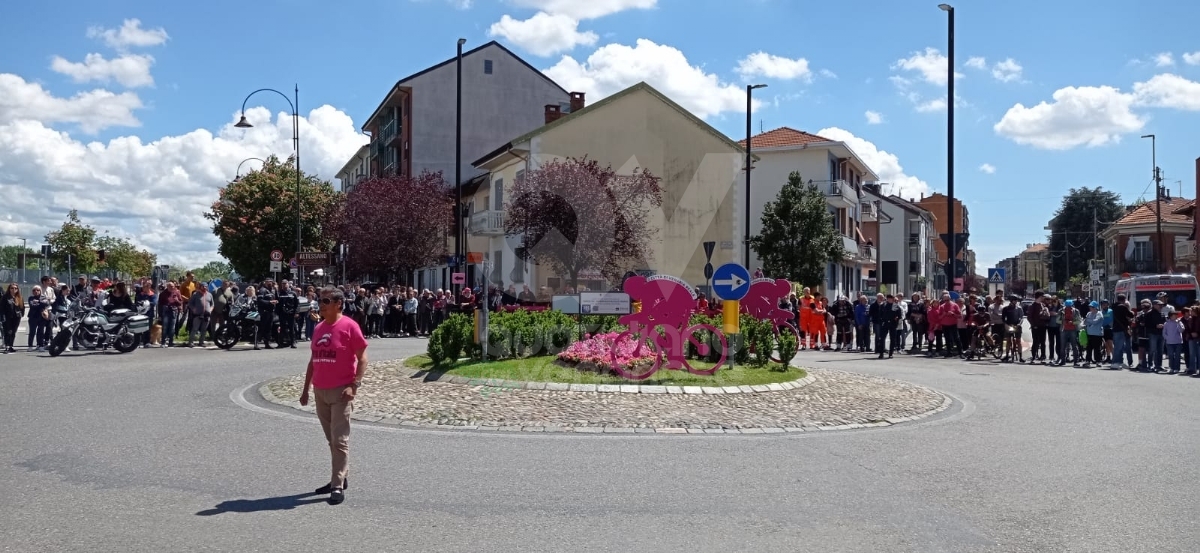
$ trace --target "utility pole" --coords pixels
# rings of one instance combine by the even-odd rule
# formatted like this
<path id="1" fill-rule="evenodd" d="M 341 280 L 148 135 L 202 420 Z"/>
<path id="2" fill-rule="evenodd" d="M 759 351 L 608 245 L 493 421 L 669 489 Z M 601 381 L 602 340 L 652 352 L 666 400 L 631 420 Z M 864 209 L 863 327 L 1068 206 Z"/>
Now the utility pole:
<path id="1" fill-rule="evenodd" d="M 1156 252 L 1158 259 L 1158 269 L 1160 274 L 1166 272 L 1165 267 L 1165 257 L 1162 252 L 1163 246 L 1162 215 L 1161 215 L 1163 190 L 1161 184 L 1162 180 L 1161 173 L 1161 169 L 1155 166 L 1154 174 L 1156 187 Z"/>

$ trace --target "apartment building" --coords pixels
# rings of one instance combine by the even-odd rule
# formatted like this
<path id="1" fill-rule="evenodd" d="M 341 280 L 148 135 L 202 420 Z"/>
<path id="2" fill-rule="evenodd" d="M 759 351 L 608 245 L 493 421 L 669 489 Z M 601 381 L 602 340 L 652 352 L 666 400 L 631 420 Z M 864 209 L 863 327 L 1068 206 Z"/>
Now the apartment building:
<path id="1" fill-rule="evenodd" d="M 915 292 L 931 293 L 936 263 L 933 246 L 935 216 L 919 206 L 900 197 L 884 195 L 883 185 L 870 183 L 863 186 L 864 201 L 861 206 L 863 235 L 872 240 L 877 247 L 878 269 L 870 271 L 867 280 L 866 292 L 900 293 L 908 296 Z"/>
<path id="2" fill-rule="evenodd" d="M 940 193 L 934 193 L 928 196 L 922 194 L 920 198 L 911 201 L 937 216 L 934 229 L 936 234 L 934 245 L 937 262 L 944 267 L 949 259 L 947 246 L 940 236 L 948 232 L 949 227 L 947 215 L 948 196 Z M 969 233 L 969 210 L 956 198 L 953 203 L 953 210 L 955 234 Z M 966 253 L 969 246 L 969 239 L 958 245 L 958 251 L 955 259 L 960 262 L 959 267 L 955 272 L 956 278 L 966 278 L 972 274 L 968 266 Z M 949 289 L 950 285 L 939 280 L 936 284 L 938 289 Z"/>
<path id="3" fill-rule="evenodd" d="M 751 137 L 752 152 L 758 159 L 753 168 L 750 196 L 750 235 L 761 233 L 761 216 L 766 202 L 774 200 L 793 171 L 798 171 L 804 180 L 815 185 L 825 193 L 829 213 L 835 227 L 841 235 L 846 256 L 842 261 L 828 264 L 824 283 L 799 283 L 817 287 L 829 294 L 854 296 L 865 289 L 869 271 L 874 270 L 877 254 L 862 233 L 862 219 L 863 187 L 865 183 L 878 181 L 878 175 L 845 143 L 787 127 L 782 127 Z M 740 212 L 736 230 L 744 229 L 744 208 Z M 751 271 L 759 265 L 758 257 L 751 251 Z M 739 247 L 745 247 L 745 234 L 739 233 L 737 243 Z M 744 194 L 744 176 L 740 184 L 743 188 L 740 194 Z M 743 139 L 738 145 L 746 146 Z"/>

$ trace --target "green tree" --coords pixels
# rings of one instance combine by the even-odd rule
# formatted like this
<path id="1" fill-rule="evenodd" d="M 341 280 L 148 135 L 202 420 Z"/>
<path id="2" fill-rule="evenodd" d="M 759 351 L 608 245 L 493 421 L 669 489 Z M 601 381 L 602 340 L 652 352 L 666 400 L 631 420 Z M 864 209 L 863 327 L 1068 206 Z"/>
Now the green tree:
<path id="1" fill-rule="evenodd" d="M 824 193 L 813 185 L 804 183 L 799 172 L 792 172 L 775 199 L 766 203 L 761 218 L 762 228 L 760 233 L 750 238 L 751 247 L 762 261 L 762 266 L 766 274 L 804 285 L 813 285 L 823 283 L 828 263 L 841 261 L 845 255 L 841 236 L 833 226 Z"/>
<path id="2" fill-rule="evenodd" d="M 232 271 L 232 267 L 227 263 L 220 261 L 211 261 L 201 267 L 192 269 L 195 278 L 200 281 L 207 282 L 216 279 L 226 280 Z"/>
<path id="3" fill-rule="evenodd" d="M 296 168 L 292 159 L 282 163 L 272 155 L 261 168 L 241 176 L 220 189 L 218 197 L 204 217 L 214 222 L 213 231 L 220 241 L 218 252 L 229 261 L 233 269 L 246 278 L 256 278 L 268 275 L 270 251 L 280 249 L 289 257 L 296 246 Z M 302 241 L 306 251 L 330 251 L 334 245 L 334 225 L 343 201 L 342 195 L 328 182 L 302 172 L 300 190 Z"/>
<path id="4" fill-rule="evenodd" d="M 96 238 L 93 245 L 93 249 L 105 252 L 105 260 L 97 263 L 99 267 L 111 269 L 121 274 L 131 277 L 149 276 L 156 261 L 156 256 L 148 251 L 138 249 L 132 242 L 124 238 L 112 236 L 107 233 Z"/>
<path id="5" fill-rule="evenodd" d="M 45 237 L 46 242 L 52 246 L 51 260 L 53 268 L 57 271 L 65 271 L 70 269 L 77 273 L 94 273 L 97 268 L 97 255 L 94 247 L 97 231 L 90 226 L 83 224 L 79 218 L 77 210 L 73 209 L 68 212 L 67 218 L 59 229 L 48 233 Z M 70 267 L 67 261 L 70 255 Z"/>
<path id="6" fill-rule="evenodd" d="M 0 246 L 0 267 L 13 268 L 19 268 L 20 258 L 22 252 L 27 253 L 25 267 L 27 269 L 38 269 L 38 259 L 32 256 L 39 254 L 32 249 L 27 247 L 23 249 L 22 246 L 11 245 L 7 246 Z"/>
<path id="7" fill-rule="evenodd" d="M 1061 287 L 1070 278 L 1087 274 L 1089 259 L 1103 259 L 1105 251 L 1104 245 L 1097 235 L 1126 213 L 1118 194 L 1099 187 L 1093 188 L 1071 188 L 1063 198 L 1061 205 L 1050 221 L 1049 249 L 1056 254 L 1051 263 L 1051 279 Z M 1066 266 L 1069 258 L 1070 266 Z"/>

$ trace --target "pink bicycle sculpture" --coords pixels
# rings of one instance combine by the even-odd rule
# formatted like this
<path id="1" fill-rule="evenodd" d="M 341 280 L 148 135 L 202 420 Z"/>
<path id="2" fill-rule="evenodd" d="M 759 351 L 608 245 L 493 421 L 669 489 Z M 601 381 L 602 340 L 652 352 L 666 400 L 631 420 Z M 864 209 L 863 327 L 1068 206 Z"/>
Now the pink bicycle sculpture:
<path id="1" fill-rule="evenodd" d="M 789 311 L 778 307 L 780 301 L 791 293 L 791 285 L 789 281 L 782 279 L 757 278 L 751 281 L 749 292 L 746 297 L 741 300 L 741 311 L 760 321 L 768 321 L 772 323 L 775 339 L 769 356 L 772 361 L 778 363 L 786 363 L 791 359 L 782 359 L 780 337 L 784 335 L 791 335 L 798 347 L 800 340 L 799 334 L 794 325 L 793 314 Z"/>
<path id="2" fill-rule="evenodd" d="M 634 357 L 642 357 L 644 348 L 650 348 L 650 361 L 625 364 L 621 363 L 615 346 L 612 351 L 612 370 L 621 377 L 631 380 L 644 380 L 665 366 L 669 370 L 682 370 L 699 375 L 712 375 L 724 364 L 727 354 L 726 337 L 713 325 L 704 324 L 688 325 L 696 297 L 695 292 L 683 281 L 667 276 L 642 277 L 636 276 L 625 280 L 624 290 L 633 300 L 642 302 L 641 312 L 624 315 L 618 321 L 629 328 L 617 337 L 615 344 L 621 344 L 628 340 L 636 341 Z M 706 369 L 693 368 L 688 361 L 686 348 L 689 343 L 702 357 L 715 353 L 719 356 L 713 367 Z"/>

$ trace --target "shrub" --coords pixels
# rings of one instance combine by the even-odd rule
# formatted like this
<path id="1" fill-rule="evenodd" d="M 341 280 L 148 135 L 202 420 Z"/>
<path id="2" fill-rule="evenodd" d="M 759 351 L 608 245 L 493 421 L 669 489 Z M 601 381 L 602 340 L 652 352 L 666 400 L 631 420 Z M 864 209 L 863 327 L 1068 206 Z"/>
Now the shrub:
<path id="1" fill-rule="evenodd" d="M 453 363 L 463 356 L 464 349 L 469 351 L 473 341 L 473 320 L 470 315 L 456 313 L 451 315 L 437 327 L 431 335 L 427 347 L 427 352 L 435 366 L 446 362 Z"/>

